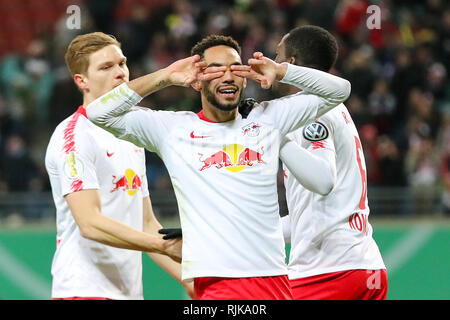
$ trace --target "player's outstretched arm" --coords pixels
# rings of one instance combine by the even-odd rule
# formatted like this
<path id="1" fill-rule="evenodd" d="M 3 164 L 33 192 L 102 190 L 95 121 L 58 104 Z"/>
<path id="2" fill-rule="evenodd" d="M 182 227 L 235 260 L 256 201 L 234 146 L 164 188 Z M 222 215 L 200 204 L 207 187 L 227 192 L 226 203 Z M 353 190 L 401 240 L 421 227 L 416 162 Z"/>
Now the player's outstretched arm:
<path id="1" fill-rule="evenodd" d="M 108 245 L 119 248 L 149 252 L 153 252 L 166 255 L 179 262 L 181 261 L 181 240 L 174 239 L 170 240 L 164 240 L 156 233 L 153 235 L 134 229 L 118 221 L 106 216 L 101 213 L 101 203 L 99 189 L 90 189 L 74 192 L 69 194 L 65 197 L 70 209 L 83 237 Z"/>
<path id="2" fill-rule="evenodd" d="M 224 66 L 206 68 L 206 61 L 199 61 L 201 56 L 197 55 L 193 56 L 176 61 L 167 67 L 150 74 L 135 79 L 127 83 L 128 87 L 143 98 L 154 92 L 171 85 L 188 87 L 189 86 L 196 81 L 207 80 L 222 76 L 226 69 Z"/>
<path id="3" fill-rule="evenodd" d="M 280 64 L 266 57 L 260 52 L 254 52 L 253 57 L 248 60 L 248 65 L 235 65 L 231 66 L 231 69 L 234 74 L 243 77 L 249 78 L 259 83 L 263 89 L 268 89 L 273 85 L 275 81 L 279 81 L 283 78 L 286 73 L 287 69 L 287 64 Z"/>
<path id="4" fill-rule="evenodd" d="M 127 83 L 124 83 L 91 102 L 86 107 L 86 114 L 90 121 L 115 135 L 115 136 L 133 143 L 140 146 L 150 147 L 151 137 L 143 137 L 142 132 L 150 130 L 154 133 L 160 122 L 156 119 L 150 119 L 148 114 L 142 114 L 143 110 L 132 109 L 147 95 L 171 85 L 186 86 L 191 84 L 195 81 L 210 80 L 223 75 L 226 67 L 206 67 L 206 62 L 202 61 L 198 61 L 199 57 L 198 55 L 176 61 L 167 67 L 150 74 L 140 77 Z M 145 126 L 145 130 L 141 130 L 140 125 Z M 139 111 L 138 115 L 134 112 L 129 111 Z"/>
<path id="5" fill-rule="evenodd" d="M 256 52 L 251 59 L 248 60 L 248 66 L 240 66 L 236 65 L 231 67 L 232 72 L 240 76 L 250 78 L 260 83 L 262 88 L 270 88 L 276 80 L 278 81 L 292 85 L 299 88 L 308 93 L 316 95 L 324 99 L 330 106 L 336 106 L 344 101 L 349 97 L 351 89 L 350 82 L 344 79 L 316 69 L 294 65 L 286 63 L 278 63 L 266 57 L 260 52 Z"/>
<path id="6" fill-rule="evenodd" d="M 302 186 L 311 191 L 324 196 L 330 193 L 336 182 L 336 173 L 335 152 L 328 149 L 323 148 L 315 150 L 314 154 L 310 152 L 306 149 L 300 146 L 293 141 L 286 137 L 285 137 L 281 144 L 280 151 L 280 158 L 289 170 L 290 172 Z"/>
<path id="7" fill-rule="evenodd" d="M 280 130 L 281 137 L 295 130 L 300 127 L 312 122 L 343 102 L 349 97 L 351 88 L 349 81 L 322 71 L 311 68 L 284 63 L 280 64 L 272 60 L 265 57 L 260 53 L 255 53 L 253 58 L 249 60 L 249 66 L 232 66 L 233 73 L 238 76 L 251 78 L 261 83 L 262 87 L 269 87 L 276 81 L 278 81 L 292 85 L 302 89 L 301 93 L 296 94 L 269 101 L 264 101 L 260 103 L 264 108 L 265 114 L 272 118 Z"/>

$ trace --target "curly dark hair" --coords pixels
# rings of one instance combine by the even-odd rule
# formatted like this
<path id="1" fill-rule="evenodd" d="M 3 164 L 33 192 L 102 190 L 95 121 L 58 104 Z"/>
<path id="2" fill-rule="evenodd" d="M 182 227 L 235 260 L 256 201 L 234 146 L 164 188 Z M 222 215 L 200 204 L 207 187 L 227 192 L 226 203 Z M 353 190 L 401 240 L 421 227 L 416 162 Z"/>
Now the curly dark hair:
<path id="1" fill-rule="evenodd" d="M 210 35 L 204 38 L 196 44 L 194 46 L 191 50 L 191 56 L 198 54 L 203 58 L 205 51 L 209 48 L 221 45 L 225 45 L 234 49 L 241 55 L 241 49 L 239 45 L 236 40 L 229 36 L 219 35 Z"/>
<path id="2" fill-rule="evenodd" d="M 334 36 L 326 30 L 318 26 L 308 25 L 297 27 L 290 31 L 284 42 L 287 57 L 294 57 L 296 60 L 296 64 L 321 70 L 327 72 L 334 66 L 338 53 L 338 45 Z"/>

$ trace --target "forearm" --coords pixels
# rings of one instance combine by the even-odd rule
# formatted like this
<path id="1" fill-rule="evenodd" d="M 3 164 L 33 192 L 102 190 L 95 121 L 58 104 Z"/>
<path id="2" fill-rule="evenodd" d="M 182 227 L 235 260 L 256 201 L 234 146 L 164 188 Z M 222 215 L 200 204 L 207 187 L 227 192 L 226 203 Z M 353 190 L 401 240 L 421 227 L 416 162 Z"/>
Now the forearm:
<path id="1" fill-rule="evenodd" d="M 113 127 L 118 130 L 125 130 L 125 125 L 122 121 L 121 116 L 130 111 L 131 108 L 136 105 L 145 97 L 150 94 L 173 84 L 170 78 L 170 72 L 165 68 L 123 84 L 106 93 L 89 104 L 86 108 L 86 112 L 89 119 L 94 123 L 104 128 L 108 128 Z"/>
<path id="2" fill-rule="evenodd" d="M 350 82 L 345 79 L 336 76 L 316 69 L 284 63 L 279 66 L 278 65 L 277 78 L 280 82 L 292 85 L 308 93 L 316 95 L 324 99 L 329 106 L 336 106 L 344 101 L 350 96 L 351 86 Z"/>
<path id="3" fill-rule="evenodd" d="M 171 81 L 169 77 L 170 73 L 164 68 L 150 74 L 145 75 L 133 80 L 128 82 L 127 85 L 130 89 L 143 98 L 151 94 L 168 86 L 172 85 Z"/>
<path id="4" fill-rule="evenodd" d="M 334 157 L 334 153 L 326 149 L 316 150 L 316 152 L 321 152 L 320 156 L 316 156 L 304 148 L 298 145 L 294 142 L 285 138 L 284 143 L 280 150 L 280 158 L 290 172 L 302 186 L 311 191 L 324 196 L 328 194 L 334 187 L 336 180 L 336 170 Z"/>
<path id="5" fill-rule="evenodd" d="M 131 108 L 137 104 L 142 100 L 141 96 L 128 87 L 128 83 L 124 83 L 116 88 L 95 100 L 86 107 L 86 112 L 88 119 L 97 125 L 119 137 L 126 133 L 126 122 L 124 118 L 124 115 L 129 112 Z"/>
<path id="6" fill-rule="evenodd" d="M 134 229 L 120 222 L 98 213 L 99 214 L 94 214 L 86 221 L 78 222 L 82 236 L 89 239 L 108 245 L 119 248 L 142 251 L 149 252 L 160 253 L 164 253 L 164 241 L 160 237 L 148 234 Z"/>
<path id="7" fill-rule="evenodd" d="M 181 273 L 181 264 L 174 261 L 170 258 L 168 256 L 152 252 L 146 252 L 152 260 L 170 275 L 176 280 L 182 284 Z M 157 231 L 162 228 L 161 224 L 157 220 L 152 213 L 151 216 L 147 218 L 144 222 L 144 232 L 151 234 L 157 234 Z"/>
<path id="8" fill-rule="evenodd" d="M 183 284 L 181 277 L 181 264 L 176 262 L 170 258 L 168 256 L 156 253 L 148 252 L 147 251 L 148 256 L 159 266 L 164 270 L 176 280 L 182 284 Z"/>

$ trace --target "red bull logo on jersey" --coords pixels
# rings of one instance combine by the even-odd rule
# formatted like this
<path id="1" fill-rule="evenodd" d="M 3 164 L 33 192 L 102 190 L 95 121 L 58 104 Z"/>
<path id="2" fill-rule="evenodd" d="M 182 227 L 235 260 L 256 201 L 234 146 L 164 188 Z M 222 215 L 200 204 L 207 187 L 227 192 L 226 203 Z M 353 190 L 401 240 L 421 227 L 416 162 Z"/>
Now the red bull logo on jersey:
<path id="1" fill-rule="evenodd" d="M 142 188 L 142 181 L 140 177 L 131 169 L 127 169 L 125 172 L 125 175 L 119 178 L 113 175 L 113 188 L 110 193 L 117 191 L 117 190 L 121 190 L 125 191 L 128 195 L 132 196 L 132 195 L 136 194 L 137 191 Z"/>
<path id="2" fill-rule="evenodd" d="M 243 127 L 242 128 L 242 134 L 245 135 L 252 137 L 258 136 L 260 132 L 261 125 L 260 125 L 253 122 Z"/>
<path id="3" fill-rule="evenodd" d="M 199 152 L 199 161 L 203 163 L 202 167 L 199 168 L 200 171 L 213 167 L 220 169 L 224 168 L 232 172 L 239 172 L 247 167 L 251 167 L 257 164 L 267 164 L 263 159 L 264 152 L 263 151 L 263 146 L 260 151 L 256 151 L 245 147 L 239 144 L 231 144 L 209 156 L 205 156 Z"/>

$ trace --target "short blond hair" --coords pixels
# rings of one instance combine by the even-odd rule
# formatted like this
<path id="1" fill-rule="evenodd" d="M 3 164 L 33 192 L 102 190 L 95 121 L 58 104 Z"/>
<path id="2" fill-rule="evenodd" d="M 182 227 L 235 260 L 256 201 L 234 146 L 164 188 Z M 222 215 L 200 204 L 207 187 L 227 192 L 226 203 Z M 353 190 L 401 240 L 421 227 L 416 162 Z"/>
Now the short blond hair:
<path id="1" fill-rule="evenodd" d="M 76 36 L 71 42 L 66 50 L 64 58 L 67 66 L 72 75 L 79 74 L 86 74 L 89 66 L 89 55 L 109 45 L 115 45 L 121 47 L 120 43 L 114 36 L 106 34 L 102 32 L 93 32 L 87 34 Z"/>

